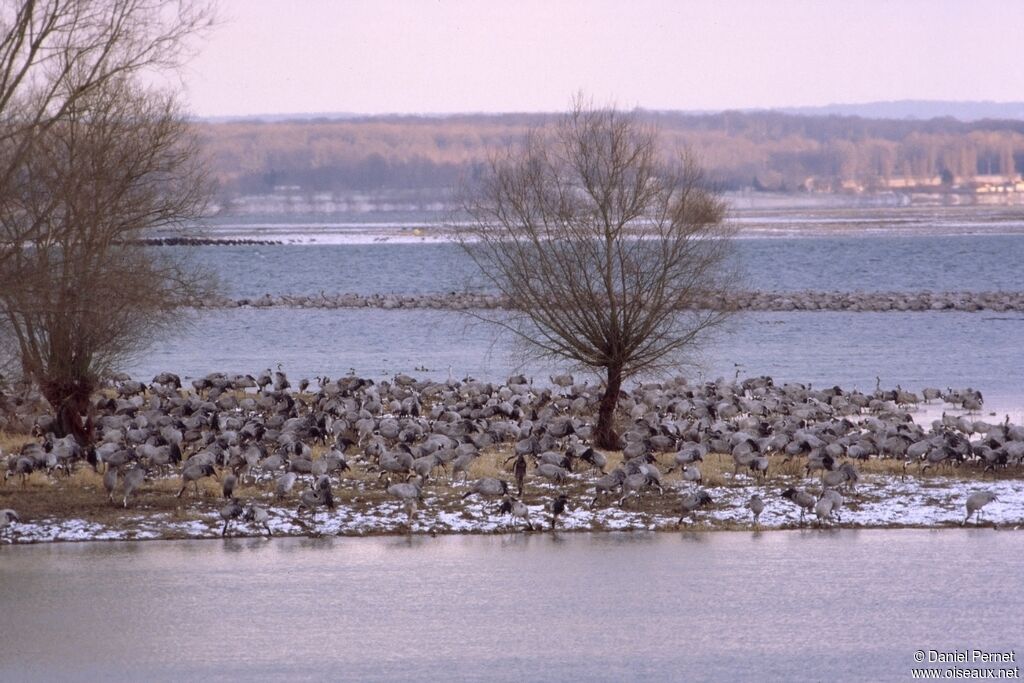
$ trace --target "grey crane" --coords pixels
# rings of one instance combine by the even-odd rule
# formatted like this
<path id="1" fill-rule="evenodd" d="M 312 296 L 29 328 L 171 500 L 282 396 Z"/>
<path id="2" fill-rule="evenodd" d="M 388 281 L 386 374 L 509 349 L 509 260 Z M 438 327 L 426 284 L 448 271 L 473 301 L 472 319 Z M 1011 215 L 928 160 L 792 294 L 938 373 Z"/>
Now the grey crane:
<path id="1" fill-rule="evenodd" d="M 982 517 L 981 512 L 982 508 L 993 501 L 997 500 L 997 495 L 989 491 L 982 490 L 973 492 L 967 497 L 965 505 L 966 509 L 966 514 L 965 519 L 960 523 L 964 526 L 972 515 L 977 514 L 976 520 L 979 524 Z"/>
<path id="2" fill-rule="evenodd" d="M 759 516 L 763 511 L 766 505 L 760 495 L 754 494 L 751 497 L 745 506 L 752 512 L 755 527 L 759 527 Z"/>
<path id="3" fill-rule="evenodd" d="M 277 478 L 275 486 L 275 497 L 279 500 L 284 498 L 292 489 L 297 479 L 296 473 L 292 472 L 287 472 Z"/>
<path id="4" fill-rule="evenodd" d="M 855 482 L 859 480 L 859 474 L 851 462 L 844 462 L 839 468 L 832 470 L 823 472 L 822 477 L 822 481 L 825 488 L 836 488 L 845 485 L 851 488 Z"/>
<path id="5" fill-rule="evenodd" d="M 386 488 L 388 494 L 397 498 L 404 503 L 407 515 L 407 521 L 410 526 L 417 509 L 417 503 L 422 501 L 423 494 L 422 489 L 422 483 L 415 479 L 408 482 L 388 485 Z"/>
<path id="6" fill-rule="evenodd" d="M 226 536 L 230 522 L 243 514 L 244 509 L 240 502 L 233 497 L 229 502 L 220 509 L 219 513 L 224 522 L 224 526 L 222 530 L 222 537 Z"/>
<path id="7" fill-rule="evenodd" d="M 570 463 L 571 459 L 567 454 L 563 454 L 555 451 L 545 451 L 536 456 L 535 460 L 537 465 L 548 464 L 563 468 L 568 470 L 571 469 Z"/>
<path id="8" fill-rule="evenodd" d="M 841 509 L 845 502 L 845 498 L 840 494 L 838 490 L 826 488 L 822 492 L 814 508 L 816 516 L 819 518 L 819 524 L 823 520 L 821 512 L 825 513 L 824 517 L 826 520 L 834 517 L 836 521 L 841 523 Z"/>
<path id="9" fill-rule="evenodd" d="M 594 483 L 595 489 L 595 495 L 591 503 L 591 508 L 595 505 L 603 494 L 610 493 L 616 489 L 621 487 L 627 476 L 625 472 L 621 467 L 617 467 L 610 472 L 602 476 Z"/>
<path id="10" fill-rule="evenodd" d="M 452 462 L 452 467 L 450 477 L 450 481 L 454 483 L 456 474 L 461 472 L 465 481 L 468 477 L 468 471 L 471 464 L 479 455 L 475 452 L 465 453 L 456 457 Z"/>
<path id="11" fill-rule="evenodd" d="M 309 511 L 315 515 L 316 508 L 320 506 L 324 506 L 331 510 L 335 509 L 335 502 L 331 486 L 330 478 L 326 475 L 321 475 L 311 482 L 308 488 L 302 491 L 300 495 L 299 510 L 300 514 L 304 509 Z"/>
<path id="12" fill-rule="evenodd" d="M 5 482 L 11 476 L 20 476 L 22 486 L 26 485 L 28 476 L 35 470 L 35 462 L 31 457 L 21 456 L 16 458 L 12 458 L 8 463 L 8 467 L 4 477 Z"/>
<path id="13" fill-rule="evenodd" d="M 465 499 L 474 494 L 484 497 L 495 497 L 508 495 L 508 482 L 504 480 L 489 477 L 476 480 L 472 483 L 470 491 L 463 494 L 462 498 Z"/>
<path id="14" fill-rule="evenodd" d="M 526 530 L 532 531 L 533 527 L 529 515 L 529 508 L 521 501 L 507 495 L 503 500 L 498 512 L 501 514 L 509 514 L 515 519 L 522 519 L 526 525 Z"/>
<path id="15" fill-rule="evenodd" d="M 833 509 L 835 503 L 834 499 L 829 496 L 822 495 L 815 503 L 813 510 L 818 520 L 818 525 L 821 526 L 832 517 Z"/>
<path id="16" fill-rule="evenodd" d="M 222 483 L 222 494 L 225 499 L 230 499 L 234 497 L 234 491 L 239 480 L 235 474 L 227 474 Z"/>
<path id="17" fill-rule="evenodd" d="M 301 492 L 299 497 L 298 512 L 307 511 L 315 518 L 317 507 L 324 506 L 330 509 L 335 509 L 335 504 L 331 490 L 329 486 L 323 487 L 317 483 L 313 483 Z"/>
<path id="18" fill-rule="evenodd" d="M 625 477 L 621 483 L 622 493 L 618 502 L 618 506 L 622 507 L 626 499 L 633 495 L 639 496 L 645 488 L 656 486 L 660 487 L 654 479 L 647 473 L 637 473 Z"/>
<path id="19" fill-rule="evenodd" d="M 272 532 L 268 522 L 269 516 L 267 509 L 265 507 L 250 503 L 245 510 L 243 519 L 248 522 L 263 526 L 266 530 L 268 536 L 272 536 Z"/>
<path id="20" fill-rule="evenodd" d="M 568 497 L 564 494 L 560 494 L 551 502 L 550 510 L 552 515 L 551 520 L 551 530 L 554 531 L 558 517 L 566 511 L 568 507 Z"/>
<path id="21" fill-rule="evenodd" d="M 144 467 L 140 465 L 136 465 L 128 470 L 125 474 L 122 482 L 123 490 L 123 507 L 127 509 L 128 500 L 144 482 L 146 478 L 146 471 Z"/>
<path id="22" fill-rule="evenodd" d="M 817 501 L 814 496 L 806 492 L 790 487 L 785 490 L 781 495 L 792 502 L 799 507 L 800 513 L 800 522 L 802 523 L 807 511 L 813 509 Z"/>
<path id="23" fill-rule="evenodd" d="M 113 495 L 117 485 L 119 470 L 114 467 L 108 467 L 103 476 L 103 486 L 108 495 L 108 500 L 112 503 L 114 502 Z"/>
<path id="24" fill-rule="evenodd" d="M 181 497 L 190 482 L 194 487 L 195 494 L 198 495 L 198 481 L 204 477 L 216 475 L 215 470 L 212 464 L 197 463 L 185 467 L 182 472 L 182 485 L 175 497 Z"/>
<path id="25" fill-rule="evenodd" d="M 589 447 L 579 455 L 579 459 L 582 460 L 598 470 L 603 474 L 605 466 L 607 465 L 607 459 L 604 454 Z"/>
<path id="26" fill-rule="evenodd" d="M 19 515 L 12 509 L 2 509 L 0 512 L 0 532 L 9 527 L 13 526 L 14 523 L 21 521 Z"/>
<path id="27" fill-rule="evenodd" d="M 434 454 L 430 454 L 414 459 L 411 470 L 423 480 L 427 480 L 435 468 L 440 467 L 444 468 L 443 464 Z"/>
<path id="28" fill-rule="evenodd" d="M 564 468 L 554 464 L 548 463 L 544 463 L 537 466 L 536 473 L 554 483 L 561 484 L 565 482 L 569 472 Z"/>
<path id="29" fill-rule="evenodd" d="M 707 448 L 702 444 L 693 443 L 683 446 L 673 457 L 674 464 L 673 469 L 678 466 L 683 466 L 697 462 L 703 462 L 703 456 L 707 454 Z"/>
<path id="30" fill-rule="evenodd" d="M 714 503 L 708 491 L 700 490 L 701 491 L 692 492 L 685 494 L 680 500 L 681 514 L 678 524 L 682 524 L 687 515 L 691 515 L 700 508 Z"/>

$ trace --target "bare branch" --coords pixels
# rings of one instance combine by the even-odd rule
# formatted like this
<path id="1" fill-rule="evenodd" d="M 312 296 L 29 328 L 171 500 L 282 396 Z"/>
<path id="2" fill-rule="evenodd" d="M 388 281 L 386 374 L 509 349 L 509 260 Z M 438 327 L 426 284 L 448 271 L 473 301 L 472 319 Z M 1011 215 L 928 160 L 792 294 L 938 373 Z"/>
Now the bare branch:
<path id="1" fill-rule="evenodd" d="M 8 204 L 13 210 L 0 214 L 4 227 L 20 220 L 31 226 L 34 239 L 9 252 L 4 266 L 17 280 L 17 286 L 0 290 L 4 321 L 17 340 L 23 372 L 38 383 L 58 412 L 78 414 L 101 376 L 183 322 L 183 308 L 207 297 L 213 286 L 212 279 L 180 262 L 140 245 L 139 240 L 151 230 L 200 220 L 206 209 L 209 187 L 192 132 L 171 96 L 145 91 L 126 81 L 114 80 L 78 99 L 62 118 L 35 141 L 32 155 L 21 164 L 20 181 Z"/>
<path id="2" fill-rule="evenodd" d="M 623 379 L 664 367 L 725 319 L 727 311 L 682 312 L 710 294 L 723 294 L 736 282 L 731 257 L 731 228 L 724 223 L 725 207 L 720 197 L 706 186 L 698 165 L 688 156 L 666 160 L 659 149 L 657 129 L 641 124 L 633 114 L 593 107 L 578 97 L 571 111 L 551 127 L 532 130 L 522 146 L 494 157 L 480 183 L 463 190 L 462 208 L 470 223 L 453 227 L 463 248 L 478 266 L 484 279 L 510 303 L 507 316 L 491 320 L 532 346 L 538 355 L 563 358 L 606 372 L 607 384 L 597 432 L 607 445 L 617 442 L 610 419 Z"/>

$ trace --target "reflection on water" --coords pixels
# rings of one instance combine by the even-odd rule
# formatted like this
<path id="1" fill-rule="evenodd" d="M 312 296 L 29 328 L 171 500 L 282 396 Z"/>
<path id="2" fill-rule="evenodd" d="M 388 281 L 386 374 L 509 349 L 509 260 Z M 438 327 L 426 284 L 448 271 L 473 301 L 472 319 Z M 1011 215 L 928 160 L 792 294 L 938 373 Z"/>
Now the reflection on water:
<path id="1" fill-rule="evenodd" d="M 1024 535 L 1016 532 L 942 530 L 667 534 L 532 535 L 345 539 L 231 539 L 221 542 L 88 543 L 0 548 L 1 679 L 227 679 L 466 680 L 906 680 L 917 649 L 1018 648 L 1024 620 L 1024 596 L 1014 582 L 1024 565 Z"/>

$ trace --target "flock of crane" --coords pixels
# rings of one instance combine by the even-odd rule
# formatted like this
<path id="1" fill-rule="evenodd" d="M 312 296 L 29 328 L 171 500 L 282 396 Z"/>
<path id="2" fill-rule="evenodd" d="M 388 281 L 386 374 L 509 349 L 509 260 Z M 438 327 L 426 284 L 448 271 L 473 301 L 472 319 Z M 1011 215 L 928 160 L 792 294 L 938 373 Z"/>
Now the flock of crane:
<path id="1" fill-rule="evenodd" d="M 780 498 L 823 525 L 839 522 L 846 499 L 860 478 L 858 464 L 871 459 L 892 459 L 906 469 L 973 467 L 985 472 L 1019 466 L 1024 460 L 1024 427 L 1005 421 L 990 423 L 970 417 L 984 404 L 980 391 L 925 389 L 921 395 L 898 388 L 869 393 L 791 384 L 777 386 L 770 377 L 692 384 L 683 379 L 637 386 L 620 396 L 621 460 L 590 445 L 601 388 L 562 375 L 541 386 L 518 375 L 500 384 L 473 380 L 422 381 L 402 374 L 382 383 L 353 376 L 300 381 L 295 388 L 280 369 L 253 376 L 216 373 L 193 381 L 187 390 L 176 375 L 161 372 L 148 385 L 122 376 L 95 403 L 94 444 L 83 447 L 72 437 L 57 438 L 55 420 L 45 413 L 33 417 L 36 438 L 5 458 L 5 480 L 23 481 L 36 470 L 57 478 L 83 466 L 97 469 L 109 500 L 125 507 L 137 504 L 148 480 L 178 478 L 177 497 L 198 495 L 201 481 L 215 476 L 225 501 L 219 511 L 225 535 L 233 524 L 247 522 L 255 531 L 271 534 L 269 507 L 292 503 L 300 514 L 335 509 L 343 500 L 344 480 L 356 473 L 404 507 L 410 527 L 429 490 L 456 487 L 462 499 L 475 497 L 496 501 L 495 514 L 508 515 L 531 530 L 538 526 L 524 500 L 528 481 L 544 482 L 549 527 L 555 529 L 560 515 L 573 506 L 624 506 L 674 487 L 663 477 L 678 470 L 677 503 L 680 524 L 715 501 L 702 486 L 701 464 L 711 454 L 731 459 L 735 481 L 766 481 L 773 455 L 799 462 L 806 476 L 816 478 L 815 489 L 789 486 Z M 911 418 L 915 404 L 940 400 L 969 412 L 920 425 Z M 507 475 L 469 479 L 471 468 L 482 453 L 500 451 Z M 982 488 L 966 496 L 964 524 L 996 497 Z M 755 527 L 767 503 L 758 492 L 745 503 Z M 15 509 L 0 510 L 0 533 L 21 521 Z M 260 487 L 261 494 L 247 501 L 237 497 L 242 484 Z"/>

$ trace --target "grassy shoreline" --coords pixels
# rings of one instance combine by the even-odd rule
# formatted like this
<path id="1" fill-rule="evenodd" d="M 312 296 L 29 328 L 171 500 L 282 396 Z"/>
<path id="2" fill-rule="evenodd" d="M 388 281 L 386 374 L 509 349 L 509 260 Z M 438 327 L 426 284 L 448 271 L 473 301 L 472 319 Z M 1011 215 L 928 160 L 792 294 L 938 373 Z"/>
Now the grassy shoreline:
<path id="1" fill-rule="evenodd" d="M 963 501 L 970 490 L 997 489 L 1001 500 L 986 508 L 982 525 L 1014 528 L 1024 524 L 1024 482 L 1016 468 L 986 473 L 968 465 L 920 475 L 914 465 L 902 480 L 903 464 L 888 459 L 857 462 L 862 479 L 852 491 L 846 491 L 841 522 L 818 525 L 811 513 L 801 526 L 797 508 L 780 495 L 790 485 L 816 493 L 822 489 L 819 476 L 805 476 L 802 463 L 774 456 L 765 482 L 744 473 L 734 474 L 731 458 L 715 454 L 704 459 L 702 486 L 716 502 L 679 523 L 679 497 L 694 488 L 675 472 L 663 476 L 664 494 L 653 490 L 619 507 L 612 495 L 590 508 L 595 474 L 572 474 L 562 486 L 549 483 L 529 472 L 522 501 L 529 507 L 532 524 L 549 532 L 550 516 L 546 508 L 558 493 L 569 494 L 571 509 L 559 520 L 558 533 L 627 531 L 660 532 L 758 531 L 843 528 L 866 529 L 937 529 L 958 527 L 964 515 Z M 169 540 L 219 538 L 222 530 L 220 484 L 211 477 L 200 481 L 200 496 L 194 498 L 190 488 L 180 499 L 174 496 L 181 483 L 177 476 L 159 477 L 147 482 L 126 507 L 108 502 L 101 476 L 82 464 L 69 478 L 54 481 L 41 473 L 32 474 L 24 486 L 12 479 L 0 486 L 0 507 L 17 509 L 23 520 L 0 533 L 3 544 L 99 540 Z M 434 479 L 425 487 L 425 498 L 410 528 L 402 505 L 388 495 L 377 475 L 358 465 L 334 486 L 337 510 L 319 509 L 315 517 L 296 511 L 301 481 L 283 502 L 274 501 L 273 482 L 255 483 L 244 480 L 235 491 L 239 500 L 267 506 L 274 537 L 377 536 L 525 533 L 525 522 L 497 515 L 499 500 L 463 499 L 469 484 Z M 514 479 L 502 464 L 509 453 L 502 449 L 487 452 L 471 465 L 469 481 L 488 476 Z M 757 529 L 744 505 L 753 492 L 762 496 L 768 505 Z M 227 537 L 256 537 L 267 532 L 240 520 L 232 522 Z M 621 461 L 621 453 L 609 453 L 609 470 Z M 671 454 L 658 458 L 663 472 L 670 463 Z"/>

